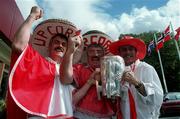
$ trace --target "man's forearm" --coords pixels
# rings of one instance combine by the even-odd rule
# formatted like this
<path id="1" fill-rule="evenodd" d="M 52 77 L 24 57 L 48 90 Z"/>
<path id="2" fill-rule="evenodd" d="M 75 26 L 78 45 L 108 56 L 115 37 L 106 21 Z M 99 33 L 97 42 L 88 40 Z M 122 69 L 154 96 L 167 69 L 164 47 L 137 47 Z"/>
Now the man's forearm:
<path id="1" fill-rule="evenodd" d="M 88 80 L 87 83 L 84 84 L 82 88 L 77 91 L 73 96 L 73 105 L 77 105 L 78 104 L 81 99 L 82 101 L 82 99 L 87 93 L 92 84 L 91 83 L 90 84 Z"/>
<path id="2" fill-rule="evenodd" d="M 38 19 L 42 17 L 42 13 L 43 14 L 41 9 L 36 6 L 32 7 L 30 14 L 27 18 L 19 28 L 14 37 L 12 45 L 12 48 L 21 53 L 27 45 L 30 39 L 30 33 L 32 25 L 33 22 Z"/>
<path id="3" fill-rule="evenodd" d="M 29 41 L 30 37 L 30 32 L 32 24 L 35 20 L 32 16 L 29 15 L 28 17 L 20 27 L 16 33 L 13 40 L 12 47 L 14 49 L 20 52 L 22 52 L 27 45 Z"/>
<path id="4" fill-rule="evenodd" d="M 73 82 L 73 65 L 72 67 L 73 63 L 72 65 L 73 58 L 73 54 L 67 54 L 69 55 L 65 55 L 63 58 L 60 69 L 60 79 L 63 84 L 68 84 Z"/>

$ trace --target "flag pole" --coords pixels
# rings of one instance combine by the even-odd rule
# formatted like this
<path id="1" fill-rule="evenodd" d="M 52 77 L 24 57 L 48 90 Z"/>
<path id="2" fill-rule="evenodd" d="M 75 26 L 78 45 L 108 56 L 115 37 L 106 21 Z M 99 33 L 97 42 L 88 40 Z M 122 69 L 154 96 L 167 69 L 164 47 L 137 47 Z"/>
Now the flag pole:
<path id="1" fill-rule="evenodd" d="M 164 85 L 165 89 L 165 93 L 169 92 L 168 91 L 165 78 L 163 67 L 161 59 L 161 56 L 159 50 L 157 50 L 158 55 L 161 69 L 163 80 Z M 154 35 L 155 43 L 157 46 L 157 38 L 155 32 Z"/>
<path id="2" fill-rule="evenodd" d="M 180 61 L 180 52 L 179 47 L 177 42 L 174 38 L 175 34 L 173 28 L 171 21 L 170 24 L 172 32 L 173 40 L 174 40 L 177 51 L 179 59 Z"/>

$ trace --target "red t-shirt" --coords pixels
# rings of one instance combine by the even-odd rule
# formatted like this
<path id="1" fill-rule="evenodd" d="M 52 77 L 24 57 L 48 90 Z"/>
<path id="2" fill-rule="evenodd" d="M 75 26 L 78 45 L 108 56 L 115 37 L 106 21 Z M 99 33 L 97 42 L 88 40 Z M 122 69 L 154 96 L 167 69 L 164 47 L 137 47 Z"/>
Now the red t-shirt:
<path id="1" fill-rule="evenodd" d="M 101 100 L 98 100 L 97 94 L 96 87 L 94 84 L 93 86 L 91 86 L 87 93 L 83 98 L 76 106 L 76 110 L 91 115 L 98 117 L 108 117 L 113 115 L 114 113 L 113 109 L 112 108 L 110 100 L 109 100 L 104 97 L 103 96 Z M 90 76 L 93 72 L 93 71 L 90 67 L 82 65 L 83 64 L 76 64 L 78 65 L 74 65 L 74 79 L 76 83 L 77 87 L 77 91 L 79 89 L 86 83 Z"/>

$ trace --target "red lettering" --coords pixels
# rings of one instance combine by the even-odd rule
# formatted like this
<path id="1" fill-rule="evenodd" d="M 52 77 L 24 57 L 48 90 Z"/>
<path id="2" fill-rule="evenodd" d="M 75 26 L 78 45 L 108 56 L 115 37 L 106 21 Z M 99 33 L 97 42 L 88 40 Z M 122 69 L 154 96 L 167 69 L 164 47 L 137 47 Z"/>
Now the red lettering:
<path id="1" fill-rule="evenodd" d="M 37 43 L 33 43 L 33 44 L 41 46 L 45 46 L 46 45 L 46 41 L 42 39 L 35 38 L 33 38 L 39 42 Z"/>
<path id="2" fill-rule="evenodd" d="M 41 30 L 40 30 L 37 32 L 37 36 L 38 35 L 42 37 L 47 39 L 46 35 L 45 37 L 45 32 Z"/>
<path id="3" fill-rule="evenodd" d="M 101 36 L 100 35 L 98 42 L 98 44 L 103 45 L 101 46 L 105 46 L 103 44 L 105 43 L 106 39 L 105 37 Z"/>
<path id="4" fill-rule="evenodd" d="M 56 26 L 56 32 L 58 33 L 62 33 L 63 35 L 63 26 Z"/>
<path id="5" fill-rule="evenodd" d="M 88 39 L 87 38 L 83 38 L 84 45 L 87 46 L 88 46 Z"/>
<path id="6" fill-rule="evenodd" d="M 47 26 L 47 31 L 52 35 L 56 34 L 54 33 L 53 33 L 51 29 L 53 27 L 51 26 Z"/>
<path id="7" fill-rule="evenodd" d="M 67 32 L 66 30 L 65 34 L 68 38 L 73 32 L 73 30 L 71 29 L 67 29 Z"/>
<path id="8" fill-rule="evenodd" d="M 92 35 L 90 38 L 90 44 L 94 44 L 98 42 L 95 40 L 97 37 L 97 35 Z"/>

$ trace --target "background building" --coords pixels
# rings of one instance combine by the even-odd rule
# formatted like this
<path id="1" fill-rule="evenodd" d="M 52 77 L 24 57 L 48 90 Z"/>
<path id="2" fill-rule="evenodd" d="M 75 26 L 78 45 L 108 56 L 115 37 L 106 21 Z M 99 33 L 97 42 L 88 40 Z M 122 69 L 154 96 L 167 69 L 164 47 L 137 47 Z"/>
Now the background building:
<path id="1" fill-rule="evenodd" d="M 16 31 L 20 25 L 24 20 L 18 7 L 16 4 L 15 0 L 1 0 L 0 3 L 0 97 L 1 99 L 6 97 L 6 93 L 8 80 L 8 76 L 10 65 L 11 49 L 11 45 L 13 37 Z"/>

